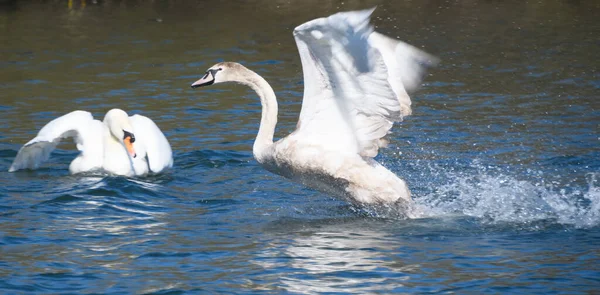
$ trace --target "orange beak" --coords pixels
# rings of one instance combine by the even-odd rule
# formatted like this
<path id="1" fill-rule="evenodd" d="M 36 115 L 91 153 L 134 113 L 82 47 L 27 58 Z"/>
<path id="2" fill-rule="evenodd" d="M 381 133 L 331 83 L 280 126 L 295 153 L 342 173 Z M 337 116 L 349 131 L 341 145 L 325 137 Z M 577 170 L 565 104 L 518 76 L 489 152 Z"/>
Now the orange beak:
<path id="1" fill-rule="evenodd" d="M 123 141 L 128 152 L 130 154 L 132 158 L 135 158 L 136 156 L 136 154 L 134 149 L 133 144 L 131 141 L 131 137 L 130 136 L 126 136 Z"/>

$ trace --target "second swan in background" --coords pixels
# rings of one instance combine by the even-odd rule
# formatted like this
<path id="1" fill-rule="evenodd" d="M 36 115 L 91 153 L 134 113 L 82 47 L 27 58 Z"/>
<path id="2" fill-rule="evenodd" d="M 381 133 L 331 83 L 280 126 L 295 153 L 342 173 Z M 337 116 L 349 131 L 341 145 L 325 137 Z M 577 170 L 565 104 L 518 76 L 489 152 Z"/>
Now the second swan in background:
<path id="1" fill-rule="evenodd" d="M 114 174 L 127 176 L 144 175 L 150 173 L 159 173 L 173 165 L 172 150 L 168 141 L 156 124 L 150 119 L 141 115 L 128 116 L 125 111 L 118 109 L 113 109 L 106 113 L 103 121 L 95 120 L 90 112 L 82 111 L 74 111 L 50 121 L 38 132 L 37 136 L 24 145 L 19 151 L 8 171 L 12 172 L 22 169 L 37 169 L 41 164 L 49 159 L 50 155 L 62 139 L 73 138 L 80 153 L 70 164 L 69 169 L 71 174 L 99 170 Z"/>
<path id="2" fill-rule="evenodd" d="M 408 92 L 416 89 L 419 85 L 426 66 L 436 64 L 435 58 L 407 44 L 375 32 L 369 22 L 373 9 L 360 11 L 343 12 L 310 21 L 295 28 L 294 35 L 301 58 L 304 77 L 304 97 L 296 130 L 286 137 L 273 142 L 278 110 L 276 97 L 272 88 L 262 77 L 238 63 L 228 62 L 219 63 L 208 69 L 202 78 L 192 84 L 193 88 L 228 82 L 237 82 L 251 87 L 259 95 L 262 106 L 262 115 L 259 130 L 253 148 L 254 157 L 267 170 L 358 205 L 383 205 L 398 204 L 410 218 L 412 201 L 410 191 L 404 181 L 373 159 L 387 141 L 383 138 L 396 122 L 411 114 L 411 102 Z"/>

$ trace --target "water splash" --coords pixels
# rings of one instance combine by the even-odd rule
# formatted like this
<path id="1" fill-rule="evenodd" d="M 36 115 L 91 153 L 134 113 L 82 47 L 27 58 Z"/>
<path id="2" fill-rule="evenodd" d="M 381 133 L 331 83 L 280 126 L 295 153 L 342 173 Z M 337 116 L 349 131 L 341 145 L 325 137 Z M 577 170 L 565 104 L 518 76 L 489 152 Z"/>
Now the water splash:
<path id="1" fill-rule="evenodd" d="M 523 180 L 518 176 L 513 176 L 510 172 L 488 168 L 475 162 L 475 173 L 471 170 L 459 172 L 451 171 L 446 176 L 447 180 L 422 196 L 416 198 L 417 205 L 422 212 L 420 217 L 435 217 L 451 215 L 460 215 L 478 218 L 485 223 L 497 224 L 502 223 L 533 223 L 539 221 L 545 221 L 582 228 L 594 227 L 600 225 L 600 189 L 596 183 L 600 173 L 588 173 L 586 177 L 587 187 L 580 185 L 560 185 L 555 181 L 546 180 L 542 172 L 534 172 L 535 180 Z"/>

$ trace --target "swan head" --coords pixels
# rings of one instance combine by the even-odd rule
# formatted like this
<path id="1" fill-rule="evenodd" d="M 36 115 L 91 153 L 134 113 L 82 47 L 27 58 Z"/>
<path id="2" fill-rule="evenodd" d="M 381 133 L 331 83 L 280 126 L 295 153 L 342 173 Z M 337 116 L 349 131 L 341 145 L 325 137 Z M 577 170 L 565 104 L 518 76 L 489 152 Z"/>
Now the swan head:
<path id="1" fill-rule="evenodd" d="M 136 158 L 136 153 L 133 144 L 135 142 L 135 138 L 132 126 L 130 122 L 128 114 L 124 111 L 120 109 L 113 109 L 106 113 L 103 121 L 107 125 L 112 136 L 113 136 L 124 145 L 129 154 L 132 158 Z"/>
<path id="2" fill-rule="evenodd" d="M 195 88 L 226 82 L 244 82 L 244 72 L 249 71 L 244 66 L 238 63 L 232 62 L 220 62 L 211 67 L 207 70 L 202 78 L 195 82 L 190 87 Z"/>

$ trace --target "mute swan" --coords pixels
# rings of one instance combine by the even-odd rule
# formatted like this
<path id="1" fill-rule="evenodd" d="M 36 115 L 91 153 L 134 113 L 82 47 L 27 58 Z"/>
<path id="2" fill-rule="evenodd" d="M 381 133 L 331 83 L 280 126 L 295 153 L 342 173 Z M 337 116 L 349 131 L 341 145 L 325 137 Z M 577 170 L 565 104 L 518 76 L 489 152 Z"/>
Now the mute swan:
<path id="1" fill-rule="evenodd" d="M 208 69 L 202 78 L 192 84 L 193 88 L 228 82 L 237 82 L 251 87 L 259 96 L 262 104 L 262 114 L 259 130 L 253 146 L 253 156 L 267 170 L 358 205 L 399 203 L 400 207 L 408 209 L 412 202 L 409 190 L 405 182 L 373 159 L 386 142 L 383 138 L 395 123 L 411 113 L 411 101 L 407 92 L 418 87 L 426 65 L 437 63 L 435 58 L 407 44 L 375 32 L 368 21 L 374 9 L 360 11 L 344 12 L 310 21 L 295 28 L 294 35 L 301 59 L 304 77 L 304 94 L 302 107 L 296 129 L 288 136 L 274 143 L 273 138 L 278 112 L 277 100 L 273 90 L 264 78 L 238 63 L 220 62 Z"/>
<path id="2" fill-rule="evenodd" d="M 72 137 L 81 153 L 71 162 L 69 169 L 71 174 L 101 169 L 113 174 L 129 176 L 142 175 L 149 173 L 158 173 L 173 166 L 172 152 L 169 142 L 155 123 L 150 119 L 144 116 L 138 115 L 129 116 L 125 111 L 118 109 L 112 109 L 106 113 L 103 121 L 95 120 L 90 112 L 77 110 L 57 118 L 46 124 L 39 132 L 37 136 L 24 145 L 19 151 L 8 172 L 12 172 L 22 169 L 37 169 L 44 161 L 48 160 L 51 153 L 62 139 Z"/>

